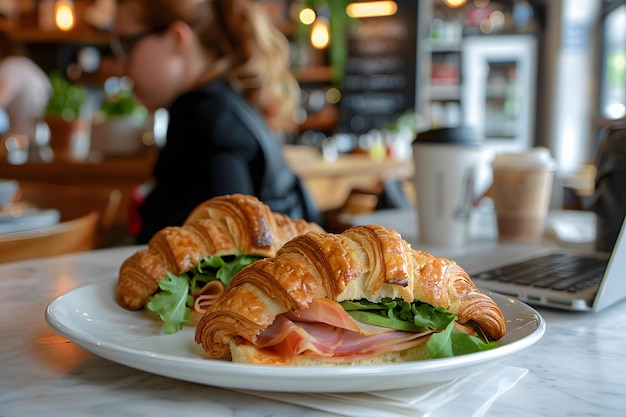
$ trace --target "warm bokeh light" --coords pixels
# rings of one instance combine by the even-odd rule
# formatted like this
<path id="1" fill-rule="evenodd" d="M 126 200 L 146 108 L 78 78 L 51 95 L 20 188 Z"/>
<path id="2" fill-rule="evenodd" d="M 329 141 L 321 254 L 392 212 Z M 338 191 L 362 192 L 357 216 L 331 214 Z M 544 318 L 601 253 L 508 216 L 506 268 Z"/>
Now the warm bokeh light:
<path id="1" fill-rule="evenodd" d="M 325 94 L 325 97 L 328 102 L 332 104 L 336 104 L 340 101 L 341 97 L 341 93 L 339 89 L 332 87 L 327 90 Z"/>
<path id="2" fill-rule="evenodd" d="M 370 2 L 355 2 L 348 5 L 345 12 L 352 18 L 360 18 L 377 17 L 394 15 L 397 11 L 397 5 L 395 1 L 374 1 Z"/>
<path id="3" fill-rule="evenodd" d="M 65 0 L 58 0 L 55 5 L 55 21 L 56 25 L 60 30 L 64 31 L 68 31 L 73 28 L 75 23 L 73 2 Z"/>
<path id="4" fill-rule="evenodd" d="M 489 19 L 484 19 L 480 22 L 479 27 L 481 32 L 485 34 L 489 34 L 493 32 L 494 28 L 493 22 Z"/>
<path id="5" fill-rule="evenodd" d="M 323 49 L 329 46 L 330 41 L 330 37 L 329 24 L 327 20 L 323 18 L 318 18 L 313 24 L 311 31 L 310 38 L 311 43 L 314 48 L 319 49 Z"/>
<path id="6" fill-rule="evenodd" d="M 312 24 L 314 22 L 316 18 L 316 14 L 314 10 L 310 8 L 305 8 L 300 11 L 299 15 L 299 19 L 303 24 L 308 25 Z"/>
<path id="7" fill-rule="evenodd" d="M 449 7 L 453 8 L 457 8 L 462 6 L 468 1 L 466 0 L 443 0 L 444 4 L 445 4 Z"/>
<path id="8" fill-rule="evenodd" d="M 490 14 L 489 19 L 494 29 L 495 30 L 499 30 L 503 28 L 506 22 L 506 18 L 503 12 L 499 10 L 495 10 Z"/>

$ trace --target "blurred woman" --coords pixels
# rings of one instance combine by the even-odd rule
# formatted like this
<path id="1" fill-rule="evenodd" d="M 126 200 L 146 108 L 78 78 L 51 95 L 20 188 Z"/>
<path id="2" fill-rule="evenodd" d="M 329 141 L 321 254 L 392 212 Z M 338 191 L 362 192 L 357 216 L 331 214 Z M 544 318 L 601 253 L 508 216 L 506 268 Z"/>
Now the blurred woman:
<path id="1" fill-rule="evenodd" d="M 125 73 L 133 79 L 136 96 L 148 109 L 168 108 L 170 117 L 165 144 L 154 167 L 154 184 L 139 209 L 141 224 L 137 239 L 142 244 L 163 227 L 181 224 L 196 205 L 214 196 L 235 193 L 255 195 L 272 209 L 295 218 L 319 221 L 318 214 L 301 182 L 289 169 L 283 159 L 275 134 L 293 128 L 293 114 L 299 99 L 298 85 L 289 70 L 289 52 L 287 40 L 270 22 L 259 5 L 247 0 L 117 0 L 112 48 L 118 58 L 124 62 Z"/>
<path id="2" fill-rule="evenodd" d="M 19 46 L 5 31 L 0 31 L 0 108 L 6 112 L 9 122 L 8 133 L 24 135 L 28 138 L 32 138 L 34 134 L 36 123 L 43 118 L 45 110 L 51 91 L 50 83 L 48 77 L 39 66 L 21 51 Z"/>

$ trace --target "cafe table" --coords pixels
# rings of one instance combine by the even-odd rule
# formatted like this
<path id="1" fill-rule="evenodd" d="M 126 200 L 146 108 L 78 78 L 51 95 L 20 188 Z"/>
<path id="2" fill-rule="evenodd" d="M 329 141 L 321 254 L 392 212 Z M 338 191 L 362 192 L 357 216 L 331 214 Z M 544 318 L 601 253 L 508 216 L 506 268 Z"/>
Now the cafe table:
<path id="1" fill-rule="evenodd" d="M 0 266 L 0 417 L 44 415 L 48 417 L 87 416 L 239 416 L 292 416 L 313 417 L 335 415 L 331 412 L 260 395 L 169 378 L 122 365 L 91 353 L 53 331 L 44 318 L 47 306 L 53 300 L 69 291 L 100 282 L 115 282 L 121 262 L 140 248 L 129 246 L 4 264 Z M 546 323 L 546 331 L 542 338 L 527 348 L 507 357 L 501 365 L 528 371 L 519 381 L 476 415 L 496 417 L 547 416 L 623 416 L 626 411 L 626 302 L 599 313 L 572 313 L 541 309 L 537 310 Z M 492 239 L 478 240 L 465 254 L 457 253 L 459 263 L 479 263 L 484 256 L 509 256 L 519 249 L 515 246 L 503 245 Z M 375 409 L 367 415 L 380 417 Z M 459 405 L 471 399 L 458 398 Z"/>

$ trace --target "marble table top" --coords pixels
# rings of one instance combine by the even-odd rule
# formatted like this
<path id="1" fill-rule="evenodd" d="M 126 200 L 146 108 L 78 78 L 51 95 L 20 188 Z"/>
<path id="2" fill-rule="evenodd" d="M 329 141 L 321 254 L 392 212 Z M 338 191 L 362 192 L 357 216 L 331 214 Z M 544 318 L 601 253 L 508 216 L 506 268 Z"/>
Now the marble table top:
<path id="1" fill-rule="evenodd" d="M 0 264 L 0 335 L 0 413 L 3 417 L 41 415 L 49 417 L 85 416 L 171 416 L 294 416 L 313 417 L 330 415 L 324 412 L 227 390 L 167 378 L 136 370 L 93 355 L 55 333 L 44 321 L 45 308 L 50 301 L 72 289 L 105 280 L 115 280 L 122 261 L 138 248 L 124 247 L 66 256 L 4 264 Z M 626 302 L 599 313 L 573 313 L 539 310 L 547 325 L 546 333 L 539 342 L 507 359 L 505 365 L 528 369 L 528 373 L 519 383 L 499 397 L 486 412 L 485 416 L 623 416 L 626 411 L 626 320 Z"/>

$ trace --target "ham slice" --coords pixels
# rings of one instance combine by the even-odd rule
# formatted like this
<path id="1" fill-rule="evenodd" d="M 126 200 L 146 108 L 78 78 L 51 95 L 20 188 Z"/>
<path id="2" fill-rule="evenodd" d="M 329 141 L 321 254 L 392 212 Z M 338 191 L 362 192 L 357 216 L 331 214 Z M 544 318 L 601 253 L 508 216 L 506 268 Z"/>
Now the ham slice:
<path id="1" fill-rule="evenodd" d="M 193 310 L 201 314 L 205 313 L 208 308 L 220 297 L 222 296 L 225 291 L 225 286 L 221 281 L 217 280 L 212 280 L 203 286 L 199 291 L 189 294 L 195 298 Z"/>
<path id="2" fill-rule="evenodd" d="M 348 362 L 384 353 L 405 350 L 425 343 L 432 330 L 421 333 L 405 332 L 366 324 L 355 320 L 336 302 L 326 299 L 314 299 L 307 309 L 301 310 L 299 315 L 292 313 L 279 315 L 273 323 L 255 339 L 255 346 L 259 349 L 270 349 L 285 359 L 290 360 L 300 354 L 335 362 Z"/>
<path id="3" fill-rule="evenodd" d="M 294 321 L 301 323 L 306 322 L 313 322 L 324 323 L 336 327 L 359 333 L 365 335 L 370 335 L 395 331 L 393 329 L 367 324 L 354 319 L 343 308 L 339 303 L 328 299 L 317 298 L 312 300 L 308 307 L 300 311 L 299 314 L 290 312 L 286 313 L 287 317 Z"/>

